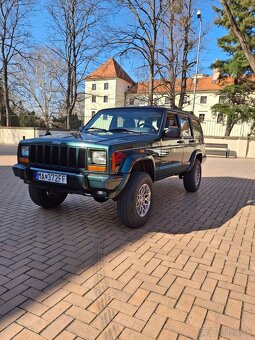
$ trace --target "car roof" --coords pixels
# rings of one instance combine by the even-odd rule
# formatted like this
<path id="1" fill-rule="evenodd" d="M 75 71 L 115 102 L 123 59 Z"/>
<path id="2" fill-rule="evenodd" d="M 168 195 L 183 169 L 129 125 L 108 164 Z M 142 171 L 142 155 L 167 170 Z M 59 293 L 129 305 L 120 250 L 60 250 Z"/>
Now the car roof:
<path id="1" fill-rule="evenodd" d="M 194 114 L 193 112 L 181 110 L 182 109 L 176 108 L 161 107 L 155 106 L 129 106 L 127 107 L 119 107 L 102 109 L 99 111 L 107 111 L 124 109 L 127 110 L 132 110 L 136 109 L 139 110 L 143 109 L 154 110 L 156 109 L 160 111 L 166 111 L 170 112 L 183 114 L 192 116 L 193 117 L 197 118 Z"/>

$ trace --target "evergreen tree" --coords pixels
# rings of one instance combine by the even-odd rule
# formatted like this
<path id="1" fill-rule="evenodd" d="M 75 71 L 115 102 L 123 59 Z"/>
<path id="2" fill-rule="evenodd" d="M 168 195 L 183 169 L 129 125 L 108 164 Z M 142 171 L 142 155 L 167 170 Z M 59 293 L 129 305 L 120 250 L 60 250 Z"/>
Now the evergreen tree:
<path id="1" fill-rule="evenodd" d="M 235 34 L 233 33 L 231 24 L 227 15 L 223 9 L 215 7 L 213 8 L 220 16 L 215 20 L 216 25 L 224 27 L 229 30 L 227 34 L 218 40 L 218 45 L 229 55 L 229 59 L 224 61 L 217 61 L 213 66 L 219 69 L 220 75 L 220 83 L 224 88 L 218 93 L 224 96 L 226 100 L 222 103 L 216 104 L 211 108 L 213 113 L 218 113 L 225 117 L 227 125 L 225 135 L 229 136 L 235 124 L 238 122 L 250 121 L 255 119 L 255 100 L 254 96 L 255 90 L 255 77 L 247 60 L 241 45 Z M 254 29 L 255 23 L 255 13 L 254 0 L 229 0 L 228 5 L 234 15 L 239 28 L 251 50 L 255 52 L 255 33 Z"/>

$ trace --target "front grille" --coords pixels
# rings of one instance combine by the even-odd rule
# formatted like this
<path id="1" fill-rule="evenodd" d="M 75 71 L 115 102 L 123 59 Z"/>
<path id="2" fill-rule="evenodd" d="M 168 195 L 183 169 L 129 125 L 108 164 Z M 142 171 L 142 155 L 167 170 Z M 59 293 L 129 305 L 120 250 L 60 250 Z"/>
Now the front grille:
<path id="1" fill-rule="evenodd" d="M 38 164 L 50 166 L 54 167 L 60 167 L 81 168 L 85 168 L 86 164 L 86 149 L 77 147 L 58 146 L 54 145 L 31 145 L 30 154 L 30 162 L 33 164 Z"/>

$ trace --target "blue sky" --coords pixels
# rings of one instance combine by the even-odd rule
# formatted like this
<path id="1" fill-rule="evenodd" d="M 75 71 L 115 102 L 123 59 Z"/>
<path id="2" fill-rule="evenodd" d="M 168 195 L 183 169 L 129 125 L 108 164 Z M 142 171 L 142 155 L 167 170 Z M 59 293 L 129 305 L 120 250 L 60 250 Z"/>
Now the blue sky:
<path id="1" fill-rule="evenodd" d="M 199 72 L 211 75 L 212 71 L 209 66 L 217 59 L 226 59 L 227 55 L 223 53 L 217 45 L 217 38 L 221 37 L 227 32 L 222 29 L 214 25 L 214 19 L 217 17 L 213 10 L 212 5 L 219 6 L 219 1 L 215 0 L 194 0 L 196 10 L 201 10 L 203 23 L 202 29 L 208 33 L 204 38 L 202 42 L 202 46 L 200 55 Z M 31 21 L 32 27 L 32 35 L 36 42 L 41 43 L 45 41 L 46 37 L 48 20 L 47 13 L 44 7 L 46 0 L 39 0 L 36 11 Z M 134 65 L 130 61 L 123 58 L 122 59 L 116 58 L 116 59 L 121 65 L 135 81 L 139 80 L 136 75 L 136 71 Z M 105 62 L 104 61 L 109 58 L 113 56 L 111 55 L 100 58 L 97 63 Z M 120 17 L 120 22 L 123 18 Z"/>

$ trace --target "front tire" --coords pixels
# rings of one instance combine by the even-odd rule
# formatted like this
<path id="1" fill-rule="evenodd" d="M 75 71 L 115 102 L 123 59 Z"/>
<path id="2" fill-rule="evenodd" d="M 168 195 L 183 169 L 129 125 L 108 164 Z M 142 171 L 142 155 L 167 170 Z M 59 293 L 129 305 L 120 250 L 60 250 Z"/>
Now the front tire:
<path id="1" fill-rule="evenodd" d="M 201 181 L 201 162 L 197 159 L 196 159 L 192 168 L 190 171 L 184 174 L 183 179 L 184 186 L 186 191 L 191 192 L 196 192 L 199 188 Z"/>
<path id="2" fill-rule="evenodd" d="M 126 187 L 118 199 L 117 204 L 118 213 L 119 217 L 123 223 L 127 226 L 131 228 L 136 228 L 140 227 L 146 223 L 149 217 L 152 205 L 153 187 L 152 179 L 147 173 L 143 172 L 135 172 L 131 174 L 131 176 Z"/>
<path id="3" fill-rule="evenodd" d="M 59 205 L 66 199 L 67 195 L 67 193 L 61 192 L 52 191 L 44 189 L 42 189 L 30 184 L 29 187 L 29 194 L 31 199 L 35 204 L 44 208 L 51 208 L 55 207 Z"/>

